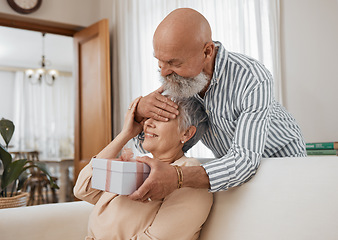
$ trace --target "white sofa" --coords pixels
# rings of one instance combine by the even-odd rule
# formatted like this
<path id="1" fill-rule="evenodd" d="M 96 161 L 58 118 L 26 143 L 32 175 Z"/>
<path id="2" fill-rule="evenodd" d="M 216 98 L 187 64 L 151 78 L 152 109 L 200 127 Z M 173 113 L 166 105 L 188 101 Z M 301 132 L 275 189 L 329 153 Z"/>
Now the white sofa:
<path id="1" fill-rule="evenodd" d="M 334 156 L 326 157 L 288 158 L 263 159 L 259 170 L 254 178 L 240 187 L 234 188 L 224 192 L 219 192 L 215 194 L 213 207 L 208 219 L 203 228 L 200 239 L 205 240 L 308 240 L 324 239 L 329 240 L 338 240 L 338 157 Z M 0 238 L 4 240 L 27 240 L 31 239 L 40 240 L 52 240 L 56 239 L 71 240 L 83 239 L 86 233 L 88 217 L 93 206 L 84 202 L 75 202 L 71 203 L 62 203 L 0 210 Z"/>

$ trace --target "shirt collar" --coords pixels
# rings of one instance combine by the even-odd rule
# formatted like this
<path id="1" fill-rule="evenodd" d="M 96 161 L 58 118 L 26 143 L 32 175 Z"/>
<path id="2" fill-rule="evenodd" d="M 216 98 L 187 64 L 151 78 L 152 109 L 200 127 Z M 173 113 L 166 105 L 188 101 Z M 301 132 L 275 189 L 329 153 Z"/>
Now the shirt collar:
<path id="1" fill-rule="evenodd" d="M 228 52 L 221 43 L 222 42 L 214 41 L 213 41 L 215 45 L 215 48 L 219 48 L 218 49 L 215 60 L 215 65 L 211 82 L 206 92 L 207 95 L 208 90 L 215 84 L 217 84 L 220 79 L 225 72 L 225 69 L 224 71 L 228 58 Z M 200 94 L 195 94 L 195 98 L 197 98 L 202 104 L 204 100 L 205 99 L 203 99 L 198 95 Z"/>
<path id="2" fill-rule="evenodd" d="M 214 41 L 215 47 L 218 48 L 218 49 L 215 61 L 215 65 L 212 78 L 211 83 L 209 87 L 214 84 L 217 83 L 224 73 L 224 71 L 228 58 L 228 52 L 221 43 L 222 42 Z"/>

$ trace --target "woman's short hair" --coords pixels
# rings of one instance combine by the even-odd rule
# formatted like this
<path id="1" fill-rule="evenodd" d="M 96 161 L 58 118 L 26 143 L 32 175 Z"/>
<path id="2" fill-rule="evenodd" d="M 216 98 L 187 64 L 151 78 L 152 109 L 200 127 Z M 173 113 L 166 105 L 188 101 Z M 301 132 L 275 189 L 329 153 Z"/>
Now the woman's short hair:
<path id="1" fill-rule="evenodd" d="M 182 148 L 183 152 L 186 152 L 200 140 L 209 127 L 208 116 L 205 111 L 204 107 L 194 96 L 189 98 L 180 98 L 172 99 L 178 104 L 180 113 L 178 116 L 178 122 L 180 131 L 188 129 L 191 125 L 196 127 L 196 132 L 193 137 L 186 142 Z"/>

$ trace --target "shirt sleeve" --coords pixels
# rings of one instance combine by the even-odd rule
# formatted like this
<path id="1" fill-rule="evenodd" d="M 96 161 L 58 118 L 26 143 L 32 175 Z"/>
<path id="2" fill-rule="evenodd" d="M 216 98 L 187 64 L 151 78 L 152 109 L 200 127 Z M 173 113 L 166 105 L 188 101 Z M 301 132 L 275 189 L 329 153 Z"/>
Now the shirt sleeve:
<path id="1" fill-rule="evenodd" d="M 251 88 L 247 89 L 241 102 L 241 113 L 237 120 L 235 131 L 231 146 L 225 156 L 202 165 L 205 169 L 209 177 L 210 185 L 210 191 L 213 192 L 229 189 L 227 188 L 238 186 L 247 181 L 255 174 L 263 154 L 271 119 L 272 97 L 273 86 L 272 77 L 259 82 L 257 78 L 253 80 L 255 84 Z M 221 128 L 225 128 L 227 126 L 220 126 Z"/>
<path id="2" fill-rule="evenodd" d="M 134 143 L 136 148 L 139 152 L 144 154 L 149 153 L 148 151 L 144 150 L 143 146 L 142 146 L 144 139 L 144 133 L 143 131 L 134 138 L 133 139 Z"/>
<path id="3" fill-rule="evenodd" d="M 152 224 L 143 232 L 135 236 L 130 240 L 170 240 L 174 239 L 179 240 L 187 240 L 198 239 L 201 228 L 203 224 L 206 220 L 210 211 L 213 201 L 213 195 L 205 189 L 182 188 L 177 190 L 176 190 L 165 198 Z"/>
<path id="4" fill-rule="evenodd" d="M 92 163 L 93 158 L 81 171 L 79 175 L 73 190 L 74 194 L 74 196 L 80 199 L 88 202 L 92 204 L 96 204 L 104 192 L 100 190 L 92 188 L 91 186 L 92 174 L 93 172 Z"/>

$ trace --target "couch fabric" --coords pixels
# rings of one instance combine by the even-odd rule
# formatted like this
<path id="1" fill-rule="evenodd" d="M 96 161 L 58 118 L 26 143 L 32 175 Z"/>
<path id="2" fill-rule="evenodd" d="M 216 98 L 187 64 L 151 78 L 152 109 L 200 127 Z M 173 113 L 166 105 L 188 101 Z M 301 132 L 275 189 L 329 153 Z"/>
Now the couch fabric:
<path id="1" fill-rule="evenodd" d="M 287 158 L 277 158 L 263 159 L 260 167 L 253 179 L 243 185 L 224 192 L 219 192 L 214 195 L 214 204 L 207 221 L 203 227 L 200 239 L 205 240 L 223 239 L 228 240 L 316 240 L 320 239 L 331 240 L 338 240 L 338 157 L 333 156 L 325 157 Z M 33 239 L 54 240 L 59 239 L 68 240 L 84 239 L 87 231 L 87 224 L 92 205 L 85 202 L 71 202 L 0 210 L 0 227 L 1 239 L 8 240 L 24 239 L 28 240 Z"/>

